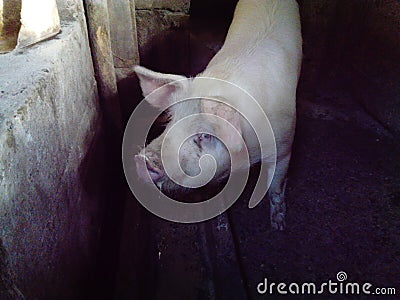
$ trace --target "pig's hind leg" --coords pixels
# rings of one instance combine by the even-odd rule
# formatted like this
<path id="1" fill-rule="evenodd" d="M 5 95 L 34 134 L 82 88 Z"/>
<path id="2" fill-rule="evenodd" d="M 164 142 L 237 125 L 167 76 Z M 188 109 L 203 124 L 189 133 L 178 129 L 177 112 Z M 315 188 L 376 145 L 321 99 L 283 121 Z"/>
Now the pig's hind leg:
<path id="1" fill-rule="evenodd" d="M 285 227 L 285 218 L 286 212 L 285 193 L 286 185 L 287 181 L 286 176 L 289 163 L 290 159 L 290 154 L 281 159 L 278 161 L 276 167 L 274 177 L 268 192 L 268 196 L 270 204 L 270 212 L 271 228 L 278 230 L 283 230 Z"/>

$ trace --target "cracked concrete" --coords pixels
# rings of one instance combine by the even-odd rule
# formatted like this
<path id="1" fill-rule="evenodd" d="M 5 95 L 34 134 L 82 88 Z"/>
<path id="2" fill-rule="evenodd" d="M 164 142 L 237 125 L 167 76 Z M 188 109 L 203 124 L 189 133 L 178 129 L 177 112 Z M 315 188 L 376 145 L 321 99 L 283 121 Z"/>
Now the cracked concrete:
<path id="1" fill-rule="evenodd" d="M 17 50 L 0 56 L 0 188 L 1 192 L 0 215 L 0 238 L 9 256 L 9 267 L 15 275 L 15 284 L 28 299 L 45 298 L 71 299 L 82 293 L 79 286 L 87 277 L 91 267 L 98 224 L 97 214 L 99 198 L 96 191 L 89 191 L 86 182 L 87 172 L 86 168 L 99 128 L 99 113 L 96 82 L 94 76 L 83 11 L 80 3 L 70 1 L 60 6 L 60 11 L 67 14 L 63 22 L 62 33 L 51 39 L 22 50 Z"/>

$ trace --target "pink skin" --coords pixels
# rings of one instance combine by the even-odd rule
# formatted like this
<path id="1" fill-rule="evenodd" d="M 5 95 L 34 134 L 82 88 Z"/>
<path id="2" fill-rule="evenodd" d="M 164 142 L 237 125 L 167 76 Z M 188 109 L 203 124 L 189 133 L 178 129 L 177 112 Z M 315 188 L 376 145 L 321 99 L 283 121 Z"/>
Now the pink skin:
<path id="1" fill-rule="evenodd" d="M 163 137 L 156 139 L 142 150 L 140 154 L 135 155 L 136 169 L 138 175 L 141 180 L 147 183 L 154 182 L 160 189 L 163 185 L 163 190 L 176 190 L 181 188 L 181 186 L 170 180 L 163 167 L 159 154 L 160 150 L 161 146 L 160 141 L 163 141 Z M 216 154 L 219 150 L 219 141 L 209 134 L 203 133 L 199 133 L 186 141 L 182 146 L 181 153 L 181 161 L 179 162 L 184 172 L 190 176 L 194 176 L 198 170 L 192 167 L 188 162 L 197 163 L 201 155 L 211 153 L 215 158 Z M 193 157 L 195 154 L 196 158 Z"/>
<path id="2" fill-rule="evenodd" d="M 146 160 L 144 156 L 139 155 L 135 155 L 135 159 L 137 172 L 138 176 L 145 182 L 147 183 L 156 182 L 161 179 L 163 175 L 163 171 L 160 169 L 156 167 L 151 165 L 148 160 Z"/>

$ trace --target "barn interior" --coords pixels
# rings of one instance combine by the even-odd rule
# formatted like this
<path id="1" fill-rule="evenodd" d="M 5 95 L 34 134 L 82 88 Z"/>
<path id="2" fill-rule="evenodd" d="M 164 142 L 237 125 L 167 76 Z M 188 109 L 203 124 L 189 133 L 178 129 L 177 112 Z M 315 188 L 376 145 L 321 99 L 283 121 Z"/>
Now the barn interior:
<path id="1" fill-rule="evenodd" d="M 0 55 L 0 295 L 0 299 L 258 299 L 265 297 L 257 291 L 258 284 L 267 278 L 269 282 L 299 283 L 310 282 L 318 284 L 335 279 L 339 271 L 347 274 L 347 282 L 370 282 L 373 287 L 400 288 L 400 144 L 400 4 L 394 0 L 338 1 L 299 0 L 303 40 L 303 65 L 297 92 L 297 125 L 286 195 L 288 209 L 285 232 L 271 230 L 269 219 L 269 203 L 264 201 L 254 209 L 247 208 L 247 200 L 257 176 L 257 169 L 253 170 L 247 189 L 228 211 L 211 220 L 193 224 L 181 224 L 163 220 L 145 209 L 134 197 L 127 184 L 122 167 L 121 148 L 124 129 L 137 104 L 143 99 L 133 66 L 139 64 L 156 71 L 194 76 L 203 70 L 222 45 L 234 12 L 236 0 L 128 0 L 110 1 L 56 1 L 61 21 L 61 33 L 47 40 Z M 21 0 L 0 0 L 0 46 L 16 42 Z M 163 130 L 161 121 L 155 124 L 152 139 Z"/>

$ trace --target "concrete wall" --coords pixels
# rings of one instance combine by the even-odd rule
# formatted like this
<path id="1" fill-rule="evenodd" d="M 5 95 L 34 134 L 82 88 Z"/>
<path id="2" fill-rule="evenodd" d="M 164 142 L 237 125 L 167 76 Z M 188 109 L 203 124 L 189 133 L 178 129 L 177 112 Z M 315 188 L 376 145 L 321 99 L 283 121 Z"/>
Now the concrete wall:
<path id="1" fill-rule="evenodd" d="M 400 134 L 400 45 L 399 41 L 400 33 L 400 2 L 391 0 L 351 1 L 339 0 L 332 1 L 322 0 L 300 0 L 304 45 L 304 55 L 303 74 L 307 74 L 307 82 L 314 86 L 329 84 L 329 81 L 341 79 L 353 96 L 366 111 L 392 133 Z"/>
<path id="2" fill-rule="evenodd" d="M 62 33 L 52 39 L 23 50 L 0 56 L 0 300 L 12 294 L 18 299 L 18 289 L 29 299 L 73 299 L 84 296 L 89 287 L 101 229 L 104 181 L 101 174 L 105 172 L 101 160 L 96 160 L 97 136 L 100 130 L 100 109 L 82 2 L 78 0 L 64 1 L 58 2 L 62 25 Z M 304 59 L 303 72 L 312 86 L 327 84 L 333 78 L 342 80 L 367 112 L 393 132 L 400 132 L 400 85 L 399 2 L 391 0 L 351 1 L 338 0 L 332 1 L 300 0 L 304 38 Z M 192 44 L 200 46 L 208 42 L 195 29 L 214 25 L 191 22 L 189 29 L 190 0 L 159 1 L 155 0 L 120 0 L 108 2 L 110 41 L 109 54 L 114 81 L 129 77 L 131 67 L 139 62 L 139 51 L 141 64 L 159 71 L 195 74 L 187 68 L 193 64 L 191 57 L 197 53 Z M 136 92 L 126 88 L 124 98 L 142 98 Z M 107 205 L 116 206 L 112 192 Z M 215 52 L 206 50 L 207 60 Z M 130 259 L 131 251 L 122 258 Z M 201 70 L 195 65 L 192 70 Z M 206 62 L 196 63 L 203 66 Z M 121 83 L 118 87 L 121 95 Z M 109 122 L 113 120 L 110 113 Z"/>
<path id="3" fill-rule="evenodd" d="M 132 73 L 133 66 L 139 64 L 139 59 L 135 11 L 135 0 L 119 0 L 115 1 L 108 0 L 108 8 L 109 14 L 111 43 L 113 55 L 114 64 L 118 81 L 125 78 Z"/>
<path id="4" fill-rule="evenodd" d="M 351 41 L 352 51 L 350 55 L 351 59 L 348 65 L 352 67 L 349 73 L 355 74 L 353 84 L 353 93 L 365 110 L 380 122 L 386 128 L 396 134 L 400 134 L 400 42 L 400 1 L 381 0 L 379 1 L 371 1 L 363 4 L 356 2 L 354 4 L 354 15 L 358 10 L 365 13 L 353 18 L 361 20 L 358 27 L 352 23 L 352 27 L 359 29 L 359 31 L 351 32 L 347 39 Z"/>
<path id="5" fill-rule="evenodd" d="M 160 1 L 156 0 L 135 0 L 136 6 L 136 17 L 138 42 L 140 58 L 143 65 L 151 67 L 158 66 L 158 70 L 168 71 L 171 67 L 166 65 L 160 67 L 160 62 L 158 58 L 167 56 L 172 53 L 167 48 L 172 46 L 175 54 L 184 52 L 186 54 L 188 45 L 189 37 L 187 30 L 188 26 L 190 2 L 189 0 Z M 180 63 L 179 60 L 170 59 L 170 63 Z M 187 57 L 187 55 L 180 55 L 180 56 Z"/>
<path id="6" fill-rule="evenodd" d="M 15 47 L 17 43 L 18 33 L 21 26 L 20 20 L 21 16 L 21 0 L 0 0 L 0 53 L 11 51 Z"/>
<path id="7" fill-rule="evenodd" d="M 1 300 L 8 296 L 6 281 L 12 281 L 28 299 L 75 299 L 82 296 L 86 287 L 96 248 L 99 227 L 98 212 L 100 201 L 98 186 L 89 184 L 88 178 L 94 179 L 90 167 L 95 137 L 100 128 L 97 90 L 92 63 L 84 14 L 81 1 L 59 1 L 59 8 L 62 19 L 62 33 L 56 37 L 19 52 L 8 53 L 0 56 L 0 190 L 0 245 L 7 270 L 2 269 Z M 13 278 L 3 279 L 14 274 Z"/>

